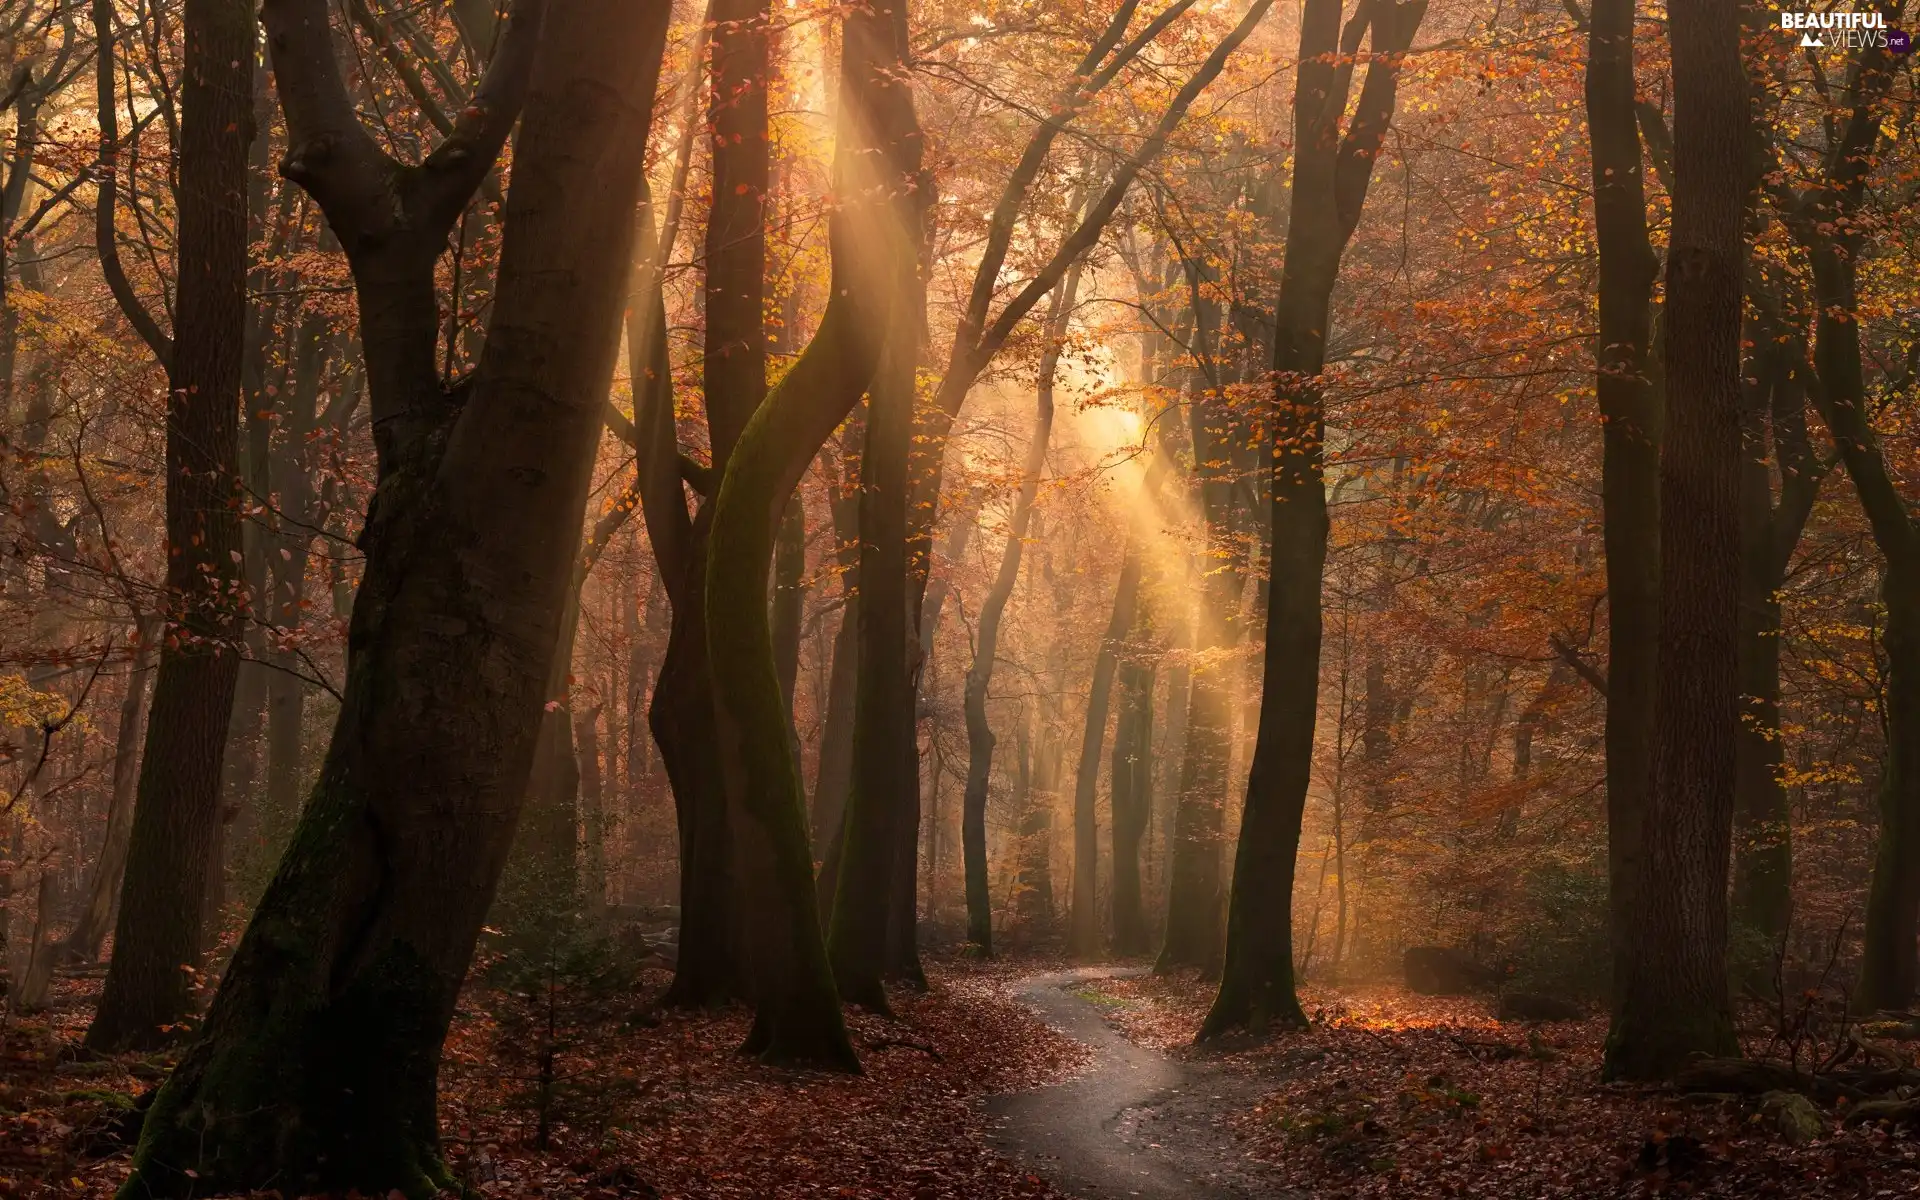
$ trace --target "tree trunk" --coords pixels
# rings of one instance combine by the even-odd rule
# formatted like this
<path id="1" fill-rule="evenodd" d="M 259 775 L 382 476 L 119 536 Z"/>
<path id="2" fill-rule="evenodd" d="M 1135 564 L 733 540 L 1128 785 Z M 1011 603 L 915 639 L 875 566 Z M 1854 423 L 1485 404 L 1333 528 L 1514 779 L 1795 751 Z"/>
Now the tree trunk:
<path id="1" fill-rule="evenodd" d="M 597 705 L 574 722 L 578 774 L 580 786 L 583 857 L 580 893 L 585 916 L 596 923 L 603 917 L 606 904 L 606 847 L 607 819 L 598 727 L 602 706 Z"/>
<path id="2" fill-rule="evenodd" d="M 1802 389 L 1793 369 L 1777 353 L 1761 352 L 1752 364 L 1757 376 L 1744 410 L 1741 491 L 1742 565 L 1739 604 L 1739 657 L 1741 712 L 1737 730 L 1734 919 L 1776 947 L 1787 934 L 1791 910 L 1791 815 L 1787 789 L 1780 777 L 1783 761 L 1780 666 L 1781 608 L 1779 598 L 1794 549 L 1819 488 L 1820 472 L 1808 450 Z M 1773 500 L 1768 459 L 1778 461 L 1782 480 L 1778 505 Z"/>
<path id="3" fill-rule="evenodd" d="M 789 500 L 779 528 L 774 561 L 774 589 L 772 621 L 776 666 L 791 725 L 797 676 L 806 591 L 804 578 L 806 562 L 805 511 L 801 493 L 797 490 Z"/>
<path id="4" fill-rule="evenodd" d="M 420 1200 L 455 1184 L 440 1158 L 435 1118 L 439 1051 L 509 847 L 532 763 L 611 374 L 649 118 L 670 6 L 568 0 L 542 22 L 537 4 L 517 4 L 473 104 L 421 170 L 398 170 L 361 125 L 334 63 L 325 6 L 316 0 L 268 0 L 264 16 L 293 149 L 284 169 L 320 198 L 355 271 L 381 475 L 364 538 L 365 574 L 353 617 L 345 694 L 331 746 L 292 843 L 235 954 L 199 1038 L 149 1109 L 127 1192 L 176 1197 L 243 1190 L 396 1192 Z M 439 391 L 433 269 L 452 227 L 503 143 L 526 94 L 485 354 L 457 404 Z"/>
<path id="5" fill-rule="evenodd" d="M 1920 762 L 1920 530 L 1896 484 L 1870 420 L 1863 371 L 1856 280 L 1865 223 L 1856 219 L 1876 156 L 1894 67 L 1884 47 L 1862 51 L 1849 78 L 1844 105 L 1851 109 L 1838 143 L 1829 150 L 1825 175 L 1797 197 L 1770 183 L 1780 215 L 1811 257 L 1814 285 L 1816 398 L 1885 563 L 1882 591 L 1886 612 L 1883 720 L 1886 748 L 1879 793 L 1880 825 L 1864 930 L 1862 975 L 1853 1003 L 1862 1011 L 1904 1008 L 1917 989 L 1916 934 L 1920 918 Z"/>
<path id="6" fill-rule="evenodd" d="M 662 1002 L 677 1007 L 711 1007 L 746 994 L 735 882 L 733 839 L 721 772 L 713 683 L 706 651 L 705 581 L 705 530 L 711 515 L 704 511 L 696 524 L 698 549 L 685 593 L 676 599 L 668 642 L 649 708 L 649 721 L 674 798 L 679 836 L 681 922 L 674 979 Z"/>
<path id="7" fill-rule="evenodd" d="M 1143 955 L 1149 947 L 1142 906 L 1141 853 L 1152 811 L 1153 751 L 1152 747 L 1154 672 L 1151 662 L 1137 658 L 1137 644 L 1119 666 L 1120 711 L 1116 725 L 1111 772 L 1113 882 L 1112 887 L 1112 952 L 1119 956 Z M 1143 642 L 1147 621 L 1136 618 L 1134 633 L 1136 643 Z"/>
<path id="8" fill-rule="evenodd" d="M 865 440 L 864 407 L 856 407 L 840 433 L 839 470 L 833 474 L 834 492 L 831 507 L 841 585 L 842 605 L 840 624 L 836 631 L 811 809 L 814 855 L 823 860 L 818 897 L 822 913 L 830 918 L 846 800 L 851 783 L 858 643 L 858 493 L 859 447 Z"/>
<path id="9" fill-rule="evenodd" d="M 1052 371 L 1043 369 L 1036 395 L 1036 418 L 1013 504 L 997 574 L 980 608 L 974 640 L 974 657 L 965 682 L 963 704 L 969 751 L 962 815 L 962 847 L 968 915 L 968 940 L 983 956 L 992 954 L 991 899 L 986 849 L 985 816 L 996 739 L 985 711 L 1005 612 L 1019 578 L 1024 548 L 1045 464 L 1054 414 Z M 1049 358 L 1057 362 L 1057 342 L 1069 307 L 1063 290 L 1054 296 L 1045 326 Z"/>
<path id="10" fill-rule="evenodd" d="M 1666 1078 L 1693 1053 L 1737 1054 L 1727 980 L 1727 890 L 1737 761 L 1740 540 L 1741 364 L 1745 188 L 1749 130 L 1748 91 L 1740 56 L 1738 15 L 1733 0 L 1704 0 L 1671 14 L 1675 93 L 1674 211 L 1666 278 L 1664 373 L 1668 408 L 1660 464 L 1660 623 L 1653 782 L 1647 800 L 1633 963 L 1609 1033 L 1606 1070 L 1610 1078 Z"/>
<path id="11" fill-rule="evenodd" d="M 1661 434 L 1661 403 L 1650 358 L 1652 293 L 1658 265 L 1648 237 L 1641 143 L 1636 114 L 1633 37 L 1637 0 L 1596 0 L 1592 7 L 1585 94 L 1592 151 L 1599 274 L 1596 389 L 1603 422 L 1602 486 L 1609 623 L 1606 724 L 1605 728 L 1612 996 L 1615 1009 L 1622 1003 L 1638 939 L 1637 891 L 1642 857 L 1641 841 L 1651 778 L 1660 588 L 1659 450 Z"/>
<path id="12" fill-rule="evenodd" d="M 1915 943 L 1920 930 L 1920 760 L 1920 659 L 1920 563 L 1912 553 L 1897 566 L 1890 563 L 1882 586 L 1887 618 L 1881 641 L 1886 655 L 1883 729 L 1887 746 L 1878 796 L 1880 820 L 1863 943 L 1863 969 L 1856 1006 L 1863 1011 L 1903 1008 L 1911 1003 L 1916 991 Z"/>
<path id="13" fill-rule="evenodd" d="M 190 975 L 181 967 L 198 964 L 202 949 L 202 907 L 219 811 L 223 757 L 239 661 L 231 596 L 242 539 L 234 490 L 238 483 L 238 412 L 246 315 L 247 241 L 247 157 L 252 128 L 253 11 L 233 0 L 192 0 L 184 16 L 178 240 L 179 276 L 174 335 L 169 351 L 166 468 L 167 585 L 170 627 L 164 635 L 135 806 L 113 956 L 87 1044 L 98 1051 L 153 1046 L 167 1040 L 194 1008 Z"/>
<path id="14" fill-rule="evenodd" d="M 1069 922 L 1068 953 L 1085 959 L 1098 956 L 1101 946 L 1096 874 L 1098 855 L 1096 813 L 1097 785 L 1114 680 L 1122 641 L 1134 624 L 1142 567 L 1139 549 L 1130 537 L 1123 558 L 1109 622 L 1098 653 L 1089 691 L 1079 759 L 1077 764 L 1073 816 L 1074 873 Z M 1138 899 L 1137 861 L 1138 833 L 1134 832 L 1132 852 L 1135 856 L 1132 903 L 1137 911 Z M 1117 800 L 1118 775 L 1110 783 L 1110 794 Z M 1116 852 L 1119 844 L 1117 806 L 1114 815 Z"/>
<path id="15" fill-rule="evenodd" d="M 113 762 L 110 800 L 104 839 L 86 888 L 87 904 L 64 942 L 63 955 L 70 960 L 90 963 L 96 960 L 111 922 L 126 862 L 138 775 L 138 757 L 144 733 L 148 680 L 158 622 L 143 617 L 137 624 L 135 655 L 127 677 L 126 693 L 120 707 Z"/>
<path id="16" fill-rule="evenodd" d="M 1209 292 L 1216 282 L 1212 268 L 1192 258 L 1183 264 L 1191 299 L 1196 366 L 1188 387 L 1193 456 L 1206 543 L 1193 627 L 1194 662 L 1191 666 L 1187 718 L 1169 859 L 1166 927 L 1155 972 L 1193 965 L 1210 975 L 1219 969 L 1222 949 L 1222 838 L 1232 750 L 1233 682 L 1237 674 L 1226 653 L 1237 643 L 1247 552 L 1235 528 L 1236 489 L 1231 467 L 1234 420 L 1211 364 L 1218 359 L 1221 309 Z"/>
<path id="17" fill-rule="evenodd" d="M 1370 10 L 1372 58 L 1353 119 L 1342 137 L 1337 120 L 1346 109 L 1347 71 L 1363 31 L 1356 19 L 1340 38 L 1338 0 L 1309 0 L 1303 16 L 1296 100 L 1296 157 L 1282 281 L 1275 310 L 1272 527 L 1262 705 L 1236 859 L 1222 984 L 1198 1036 L 1208 1039 L 1236 1026 L 1262 1031 L 1271 1023 L 1305 1025 L 1295 991 L 1292 927 L 1294 876 L 1306 797 L 1312 778 L 1322 634 L 1322 583 L 1329 527 L 1324 476 L 1325 409 L 1318 378 L 1324 367 L 1331 298 L 1344 250 L 1358 222 L 1379 148 L 1394 112 L 1399 65 L 1425 13 L 1426 0 L 1377 5 Z"/>
<path id="18" fill-rule="evenodd" d="M 735 838 L 748 904 L 756 1015 L 745 1049 L 767 1060 L 856 1070 L 821 933 L 801 786 L 775 670 L 766 585 L 779 514 L 816 452 L 868 388 L 888 351 L 910 379 L 912 334 L 919 322 L 908 306 L 918 271 L 916 232 L 928 191 L 921 167 L 922 142 L 908 84 L 897 72 L 906 52 L 904 9 L 884 3 L 844 15 L 836 192 L 849 200 L 835 212 L 830 229 L 832 294 L 815 337 L 749 420 L 719 484 L 707 569 L 708 649 L 720 702 L 723 767 L 743 818 Z M 861 873 L 850 864 L 841 881 L 842 894 Z M 862 538 L 882 541 L 863 516 Z M 870 422 L 887 402 L 876 391 Z M 863 486 L 873 488 L 872 470 L 863 463 Z M 870 907 L 885 915 L 884 890 Z M 890 839 L 874 848 L 890 856 Z"/>
<path id="19" fill-rule="evenodd" d="M 862 457 L 859 517 L 858 673 L 853 740 L 853 778 L 844 819 L 844 840 L 837 875 L 828 949 L 841 999 L 881 1012 L 890 1012 L 881 980 L 886 971 L 896 875 L 914 864 L 901 861 L 903 838 L 917 828 L 918 786 L 902 769 L 912 760 L 915 725 L 908 653 L 906 532 L 907 466 L 913 428 L 919 319 L 900 316 L 914 303 L 918 288 L 909 284 L 894 300 L 893 330 L 879 369 L 869 387 L 866 442 Z"/>

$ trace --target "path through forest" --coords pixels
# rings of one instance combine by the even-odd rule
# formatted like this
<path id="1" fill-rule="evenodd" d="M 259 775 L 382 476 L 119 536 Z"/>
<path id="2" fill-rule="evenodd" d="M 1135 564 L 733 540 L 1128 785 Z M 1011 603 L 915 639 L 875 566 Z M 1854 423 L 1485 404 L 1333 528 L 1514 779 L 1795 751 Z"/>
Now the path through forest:
<path id="1" fill-rule="evenodd" d="M 1093 1049 L 1095 1057 L 1085 1074 L 1062 1084 L 995 1098 L 987 1107 L 996 1124 L 989 1140 L 1065 1194 L 1097 1200 L 1108 1197 L 1223 1198 L 1253 1195 L 1284 1196 L 1244 1154 L 1224 1125 L 1224 1114 L 1253 1103 L 1272 1080 L 1222 1065 L 1180 1061 L 1127 1040 L 1105 1020 L 1099 981 L 1140 975 L 1140 968 L 1096 967 L 1034 975 L 1016 984 L 1015 994 L 1051 1025 Z"/>

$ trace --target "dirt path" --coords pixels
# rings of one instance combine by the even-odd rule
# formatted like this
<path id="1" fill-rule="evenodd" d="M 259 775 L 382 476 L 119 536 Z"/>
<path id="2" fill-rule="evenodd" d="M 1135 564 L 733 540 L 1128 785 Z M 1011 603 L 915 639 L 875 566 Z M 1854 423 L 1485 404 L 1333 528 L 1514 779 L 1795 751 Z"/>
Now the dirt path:
<path id="1" fill-rule="evenodd" d="M 1260 1079 L 1215 1065 L 1181 1062 L 1128 1041 L 1107 1023 L 1093 991 L 1100 980 L 1138 975 L 1139 969 L 1090 968 L 1032 976 L 1016 992 L 1052 1025 L 1094 1049 L 1095 1058 L 1087 1074 L 1067 1083 L 990 1100 L 988 1114 L 997 1120 L 991 1139 L 997 1147 L 1070 1196 L 1095 1200 L 1116 1197 L 1177 1198 L 1283 1197 L 1243 1155 L 1223 1123 L 1224 1116 L 1251 1104 L 1263 1088 Z"/>

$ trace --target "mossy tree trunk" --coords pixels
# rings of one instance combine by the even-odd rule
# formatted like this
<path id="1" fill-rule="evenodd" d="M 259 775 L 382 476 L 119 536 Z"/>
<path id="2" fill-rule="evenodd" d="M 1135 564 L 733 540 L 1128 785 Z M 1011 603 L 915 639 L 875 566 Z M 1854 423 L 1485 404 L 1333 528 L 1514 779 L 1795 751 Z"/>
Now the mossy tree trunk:
<path id="1" fill-rule="evenodd" d="M 820 928 L 802 788 L 779 685 L 768 616 L 768 576 L 779 515 L 816 452 L 875 380 L 885 352 L 907 340 L 896 335 L 919 269 L 917 224 L 929 190 L 921 165 L 923 146 L 907 77 L 899 69 L 907 50 L 905 8 L 896 2 L 847 12 L 843 19 L 835 192 L 846 198 L 830 224 L 831 297 L 814 338 L 746 424 L 718 486 L 706 579 L 708 649 L 720 704 L 722 762 L 742 819 L 735 833 L 749 937 L 756 1018 L 745 1049 L 763 1059 L 857 1070 Z"/>
<path id="2" fill-rule="evenodd" d="M 1293 949 L 1293 885 L 1305 800 L 1312 776 L 1322 634 L 1322 583 L 1329 527 L 1324 476 L 1325 407 L 1319 377 L 1324 367 L 1331 299 L 1345 248 L 1358 224 L 1377 156 L 1394 113 L 1400 64 L 1426 11 L 1426 0 L 1372 5 L 1341 32 L 1339 0 L 1309 0 L 1303 14 L 1295 105 L 1295 160 L 1285 254 L 1274 328 L 1272 523 L 1263 695 L 1236 858 L 1222 983 L 1199 1034 L 1203 1040 L 1231 1029 L 1305 1024 L 1295 992 Z M 1369 25 L 1372 55 L 1358 101 L 1344 135 L 1338 121 L 1346 110 L 1351 65 Z"/>
<path id="3" fill-rule="evenodd" d="M 1692 1053 L 1737 1054 L 1727 979 L 1728 885 L 1737 762 L 1740 541 L 1741 359 L 1746 200 L 1751 130 L 1748 89 L 1741 60 L 1739 15 L 1733 0 L 1706 0 L 1671 13 L 1675 98 L 1673 218 L 1667 262 L 1663 369 L 1667 408 L 1660 463 L 1660 624 L 1652 784 L 1644 817 L 1632 961 L 1607 1042 L 1606 1072 L 1610 1078 L 1665 1078 Z"/>
<path id="4" fill-rule="evenodd" d="M 191 0 L 183 14 L 185 54 L 182 76 L 177 298 L 172 341 L 157 348 L 169 372 L 166 441 L 167 616 L 137 789 L 112 960 L 87 1044 L 98 1051 L 150 1046 L 170 1039 L 196 1007 L 187 970 L 203 953 L 203 908 L 219 819 L 223 758 L 239 662 L 234 591 L 241 540 L 238 487 L 238 415 L 246 318 L 248 151 L 253 125 L 254 18 L 250 7 L 235 0 Z M 113 67 L 111 13 L 96 5 L 102 97 L 110 108 Z"/>
<path id="5" fill-rule="evenodd" d="M 282 170 L 317 198 L 346 251 L 357 283 L 380 479 L 363 539 L 365 574 L 353 614 L 344 700 L 322 771 L 289 848 L 234 956 L 200 1035 L 150 1108 L 122 1196 L 188 1196 L 268 1187 L 429 1197 L 454 1184 L 440 1158 L 435 1106 L 440 1048 L 514 832 L 534 751 L 615 354 L 634 210 L 670 6 L 585 0 L 517 4 L 474 99 L 447 138 L 417 167 L 391 161 L 363 127 L 335 63 L 326 6 L 315 0 L 268 0 L 264 16 L 292 148 Z M 472 379 L 450 395 L 439 380 L 433 267 L 453 226 L 511 130 L 526 97 L 486 347 Z"/>
<path id="6" fill-rule="evenodd" d="M 906 547 L 908 460 L 913 428 L 921 287 L 914 276 L 902 279 L 896 268 L 891 322 L 885 354 L 869 385 L 865 445 L 862 456 L 858 521 L 861 600 L 857 608 L 857 673 L 851 788 L 847 803 L 828 945 L 836 984 L 843 999 L 882 1012 L 889 1011 L 882 980 L 887 971 L 896 877 L 914 866 L 900 855 L 902 843 L 917 828 L 918 786 L 913 741 L 916 729 L 909 659 L 908 594 Z"/>

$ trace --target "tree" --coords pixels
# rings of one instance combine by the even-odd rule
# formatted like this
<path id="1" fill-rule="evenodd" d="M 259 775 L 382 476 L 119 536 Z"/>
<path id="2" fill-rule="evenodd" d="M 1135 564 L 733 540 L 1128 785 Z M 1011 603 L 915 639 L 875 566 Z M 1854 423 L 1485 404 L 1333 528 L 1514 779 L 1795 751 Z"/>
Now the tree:
<path id="1" fill-rule="evenodd" d="M 1608 1039 L 1607 1071 L 1614 1078 L 1664 1078 L 1694 1053 L 1736 1053 L 1726 967 L 1728 928 L 1727 887 L 1737 761 L 1741 436 L 1741 332 L 1751 126 L 1736 4 L 1715 0 L 1671 13 L 1674 82 L 1673 218 L 1667 262 L 1663 363 L 1667 410 L 1660 462 L 1660 624 L 1652 785 L 1643 824 L 1634 940 Z"/>
<path id="2" fill-rule="evenodd" d="M 865 392 L 909 385 L 917 323 L 909 304 L 919 268 L 916 231 L 929 189 L 920 164 L 924 148 L 908 82 L 898 69 L 906 53 L 905 6 L 884 4 L 848 12 L 843 19 L 836 188 L 843 201 L 833 216 L 831 297 L 812 341 L 747 422 L 718 486 L 705 579 L 708 648 L 722 718 L 721 755 L 731 804 L 743 815 L 734 833 L 749 935 L 755 1020 L 744 1049 L 768 1061 L 859 1069 L 844 1026 L 820 927 L 802 789 L 775 662 L 768 613 L 768 579 L 777 527 L 789 496 L 818 450 Z"/>
<path id="3" fill-rule="evenodd" d="M 1659 559 L 1661 401 L 1650 358 L 1652 291 L 1659 265 L 1648 237 L 1641 137 L 1635 105 L 1634 0 L 1596 0 L 1591 9 L 1585 89 L 1594 185 L 1594 216 L 1598 261 L 1596 387 L 1603 423 L 1602 484 L 1608 620 L 1605 726 L 1610 920 L 1614 1004 L 1620 1004 L 1638 934 L 1636 910 L 1642 834 L 1652 767 L 1654 694 L 1660 592 Z"/>
<path id="4" fill-rule="evenodd" d="M 894 922 L 907 924 L 902 975 L 924 986 L 911 931 L 915 918 L 913 889 L 908 888 L 904 913 L 894 905 L 897 886 L 916 866 L 919 793 L 913 685 L 909 656 L 907 553 L 908 464 L 914 425 L 925 291 L 919 261 L 933 185 L 930 171 L 914 181 L 913 208 L 898 215 L 915 239 L 910 263 L 892 269 L 896 282 L 885 350 L 868 385 L 857 516 L 860 600 L 856 607 L 856 672 L 851 784 L 846 803 L 828 948 L 841 998 L 881 1012 L 890 1011 L 881 978 L 887 973 Z"/>
<path id="5" fill-rule="evenodd" d="M 1858 266 L 1864 243 L 1861 210 L 1882 132 L 1883 111 L 1895 71 L 1884 48 L 1867 48 L 1851 67 L 1816 180 L 1797 192 L 1774 171 L 1766 180 L 1774 210 L 1812 261 L 1813 395 L 1856 493 L 1884 567 L 1879 596 L 1884 609 L 1885 696 L 1882 721 L 1886 745 L 1878 796 L 1880 822 L 1867 905 L 1861 981 L 1854 1002 L 1863 1011 L 1905 1007 L 1920 986 L 1914 946 L 1920 919 L 1920 777 L 1920 577 L 1920 527 L 1900 492 L 1869 414 L 1859 317 Z"/>
<path id="6" fill-rule="evenodd" d="M 1054 368 L 1080 273 L 1077 267 L 1069 272 L 1068 283 L 1055 293 L 1045 325 L 1047 344 L 1036 395 L 1036 416 L 1009 516 L 998 570 L 980 608 L 974 637 L 973 658 L 965 683 L 964 708 L 969 752 L 963 801 L 962 832 L 968 918 L 968 941 L 983 954 L 992 954 L 990 893 L 986 854 L 986 807 L 996 739 L 988 720 L 987 701 L 998 650 L 1001 622 L 1020 576 L 1023 555 L 1045 464 L 1054 416 Z"/>
<path id="7" fill-rule="evenodd" d="M 168 1040 L 194 1007 L 189 970 L 202 954 L 202 904 L 214 855 L 224 746 L 240 657 L 233 642 L 235 562 L 240 547 L 237 484 L 238 409 L 246 316 L 248 144 L 252 134 L 253 15 L 250 6 L 230 0 L 193 0 L 184 11 L 185 55 L 180 99 L 179 278 L 172 338 L 155 346 L 168 371 L 167 466 L 167 590 L 174 610 L 163 637 L 129 839 L 113 956 L 87 1044 L 100 1051 L 153 1046 Z M 111 4 L 97 0 L 95 14 L 103 108 L 110 110 L 113 72 Z M 111 223 L 111 188 L 101 205 Z M 128 292 L 127 312 L 144 312 Z"/>
<path id="8" fill-rule="evenodd" d="M 511 841 L 529 772 L 617 344 L 633 220 L 669 7 L 579 0 L 516 5 L 488 71 L 450 135 L 418 166 L 393 161 L 364 128 L 340 78 L 325 6 L 312 0 L 272 0 L 263 15 L 292 148 L 281 170 L 319 200 L 355 274 L 380 464 L 380 487 L 363 537 L 366 571 L 354 612 L 346 693 L 323 769 L 285 857 L 242 938 L 198 1038 L 152 1104 L 123 1194 L 178 1196 L 273 1186 L 430 1196 L 453 1183 L 440 1158 L 434 1108 L 440 1047 Z M 497 292 L 477 373 L 451 388 L 438 374 L 433 266 L 454 223 L 512 129 L 526 98 L 506 211 Z"/>
<path id="9" fill-rule="evenodd" d="M 1345 248 L 1358 224 L 1378 152 L 1394 112 L 1399 69 L 1427 8 L 1424 0 L 1366 3 L 1341 32 L 1338 0 L 1310 0 L 1303 14 L 1295 103 L 1295 160 L 1286 249 L 1274 326 L 1272 533 L 1263 689 L 1259 726 L 1236 857 L 1223 982 L 1198 1036 L 1209 1039 L 1231 1028 L 1306 1023 L 1293 990 L 1292 892 L 1303 814 L 1312 771 L 1322 628 L 1322 585 L 1329 529 L 1324 475 L 1325 407 L 1319 377 L 1324 370 L 1331 298 Z M 1372 56 L 1354 115 L 1341 133 L 1354 57 L 1370 26 Z"/>

